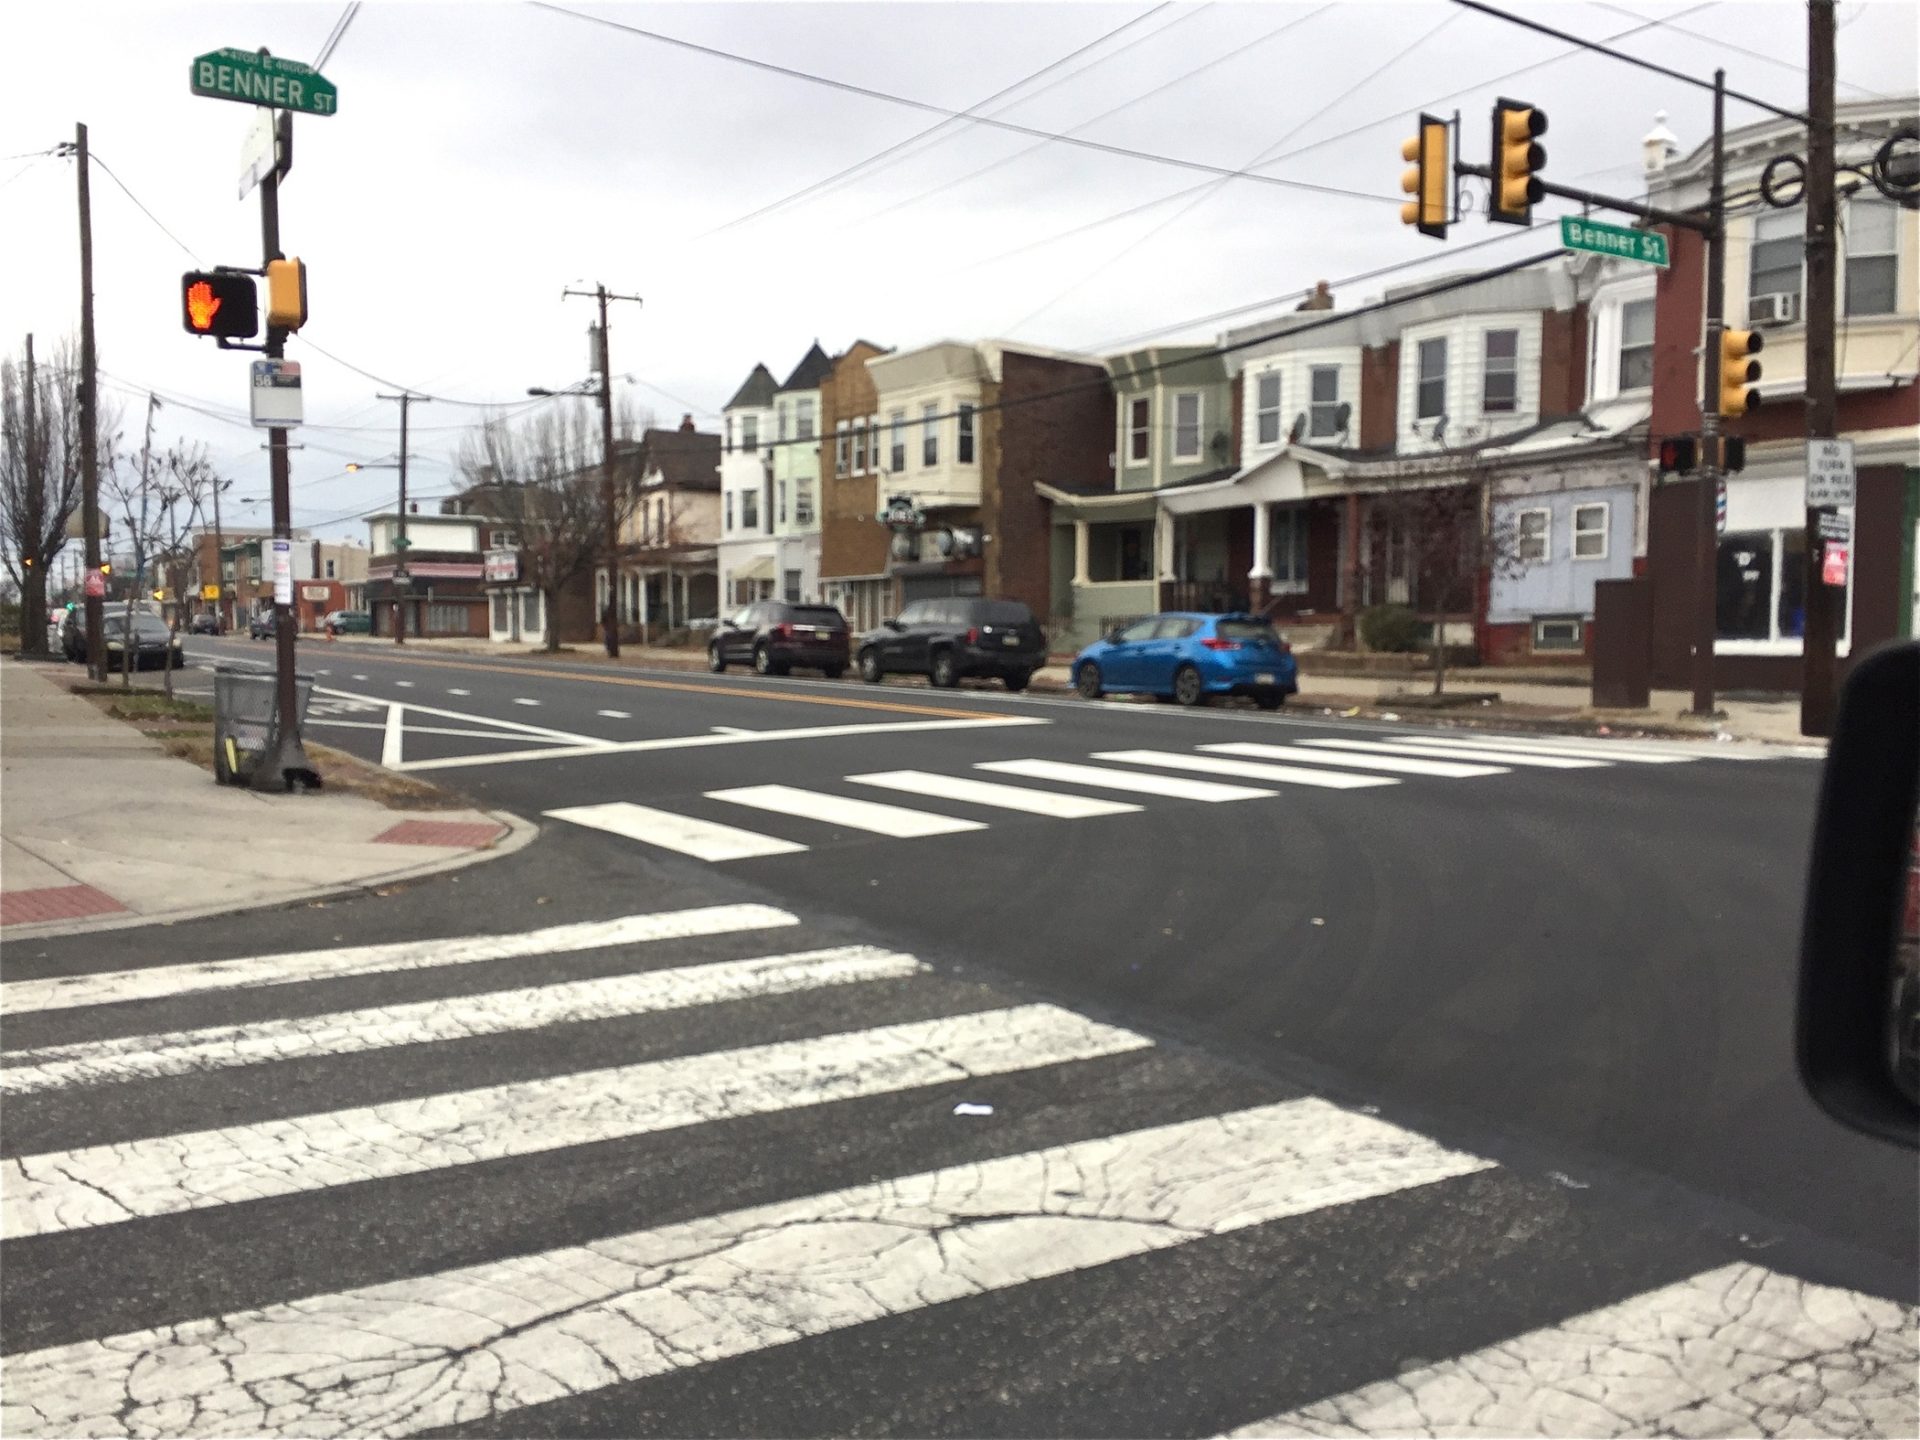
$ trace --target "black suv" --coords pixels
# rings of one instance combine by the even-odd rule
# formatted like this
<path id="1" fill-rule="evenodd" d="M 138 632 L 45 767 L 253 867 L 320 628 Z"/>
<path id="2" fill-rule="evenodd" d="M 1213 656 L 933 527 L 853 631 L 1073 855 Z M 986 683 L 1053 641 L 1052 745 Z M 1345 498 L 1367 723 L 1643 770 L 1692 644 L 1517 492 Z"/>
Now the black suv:
<path id="1" fill-rule="evenodd" d="M 951 687 L 965 676 L 999 677 L 1010 691 L 1024 690 L 1033 674 L 1047 659 L 1046 637 L 1028 607 L 1018 601 L 957 597 L 916 601 L 906 606 L 898 617 L 860 638 L 855 654 L 862 679 L 879 684 L 888 672 L 927 674 L 935 687 Z"/>
<path id="2" fill-rule="evenodd" d="M 721 619 L 708 648 L 709 669 L 716 673 L 723 672 L 729 663 L 751 664 L 757 674 L 785 674 L 794 666 L 820 669 L 829 680 L 841 677 L 849 664 L 849 626 L 840 611 L 832 606 L 762 600 Z"/>

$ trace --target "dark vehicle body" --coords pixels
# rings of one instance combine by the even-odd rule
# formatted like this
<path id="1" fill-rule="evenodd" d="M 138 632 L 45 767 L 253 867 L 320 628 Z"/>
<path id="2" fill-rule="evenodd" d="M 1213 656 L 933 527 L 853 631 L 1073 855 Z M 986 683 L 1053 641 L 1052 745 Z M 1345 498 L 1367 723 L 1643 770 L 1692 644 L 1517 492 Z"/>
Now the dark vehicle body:
<path id="1" fill-rule="evenodd" d="M 721 619 L 708 648 L 709 669 L 719 674 L 730 664 L 750 665 L 759 674 L 784 674 L 794 667 L 817 669 L 829 678 L 839 678 L 849 664 L 850 632 L 844 616 L 834 606 L 768 600 L 752 603 Z"/>
<path id="2" fill-rule="evenodd" d="M 1027 606 L 1017 601 L 977 597 L 953 597 L 913 601 L 895 618 L 859 638 L 855 653 L 863 680 L 879 684 L 888 673 L 926 674 L 934 686 L 946 688 L 971 675 L 999 679 L 1013 692 L 1025 689 L 1034 671 L 1046 664 L 1047 646 L 1044 632 Z"/>

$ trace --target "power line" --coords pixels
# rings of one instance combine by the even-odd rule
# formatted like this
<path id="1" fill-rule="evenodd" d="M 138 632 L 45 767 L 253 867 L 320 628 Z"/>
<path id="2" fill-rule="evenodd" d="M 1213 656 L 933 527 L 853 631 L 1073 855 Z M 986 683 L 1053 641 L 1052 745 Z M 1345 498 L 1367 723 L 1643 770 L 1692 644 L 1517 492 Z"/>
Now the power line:
<path id="1" fill-rule="evenodd" d="M 1523 28 L 1533 30 L 1690 85 L 1710 91 L 1716 88 L 1713 82 L 1611 48 L 1605 43 L 1593 41 L 1498 8 L 1481 0 L 1451 0 L 1456 4 L 1472 9 Z M 1805 125 L 1810 122 L 1804 114 L 1782 108 L 1752 95 L 1726 87 L 1724 95 Z"/>
<path id="2" fill-rule="evenodd" d="M 92 163 L 98 165 L 120 189 L 141 211 L 158 228 L 198 265 L 202 263 L 196 253 L 156 217 L 153 213 L 127 186 L 113 171 L 96 150 L 89 148 L 89 158 Z"/>
<path id="3" fill-rule="evenodd" d="M 1064 133 L 1071 136 L 1179 86 L 1205 72 L 1242 57 L 1251 50 L 1330 9 L 1331 5 L 1323 5 L 1243 44 L 1236 44 L 1233 48 L 1146 91 L 1074 125 Z M 1043 149 L 1048 142 L 1044 141 L 871 212 L 841 229 L 863 226 L 892 213 L 907 208 L 1017 162 Z"/>
<path id="4" fill-rule="evenodd" d="M 986 116 L 975 115 L 724 50 L 617 21 L 604 16 L 584 14 L 544 0 L 530 0 L 536 8 L 749 67 L 876 100 L 1039 139 L 1058 142 L 1105 154 L 1214 175 L 1253 179 L 1276 187 L 1398 205 L 1399 198 L 1267 175 L 1251 175 L 1199 161 L 1130 148 L 1054 132 Z"/>
<path id="5" fill-rule="evenodd" d="M 312 63 L 313 69 L 318 70 L 326 64 L 345 35 L 361 7 L 361 0 L 351 0 L 335 23 L 316 58 Z"/>
<path id="6" fill-rule="evenodd" d="M 822 191 L 944 130 L 956 123 L 950 119 L 943 119 L 918 133 L 785 196 L 706 231 L 697 239 L 706 239 Z M 1173 0 L 1164 0 L 1159 4 L 970 106 L 963 114 L 970 117 L 987 105 L 1005 97 L 1171 7 Z M 1036 98 L 1028 95 L 1020 103 Z"/>
<path id="7" fill-rule="evenodd" d="M 1132 254 L 1216 196 L 1228 182 L 1223 179 L 1206 183 L 1202 191 L 1178 211 L 1130 242 L 1094 269 L 1080 274 L 1064 289 L 1008 327 L 1006 333 L 1013 333 L 1101 275 L 1111 270 Z M 1427 32 L 1416 37 L 1352 85 L 1295 124 L 1247 163 L 1249 169 L 1268 162 L 1275 153 L 1308 126 L 1368 86 L 1381 75 L 1433 38 L 1459 17 L 1449 13 Z"/>
<path id="8" fill-rule="evenodd" d="M 1471 95 L 1573 57 L 1578 49 L 1571 49 L 1424 101 L 1416 106 L 1401 109 L 1282 153 L 1269 164 L 1295 158 L 1357 136 L 1387 123 L 1405 123 L 1410 114 Z M 964 274 L 1002 262 L 1201 192 L 1211 182 L 1203 182 L 1025 244 L 961 267 L 954 274 Z M 1653 27 L 1654 22 L 1646 21 L 1606 38 L 1615 42 Z M 1716 7 L 1722 0 L 1706 0 L 1677 13 L 1678 19 Z"/>
<path id="9" fill-rule="evenodd" d="M 1607 3 L 1603 0 L 1587 0 L 1597 8 L 1639 20 L 1648 20 L 1654 25 L 1731 52 L 1805 76 L 1806 68 L 1790 61 L 1679 25 L 1669 20 L 1644 16 L 1618 5 Z M 1871 99 L 1889 100 L 1893 97 L 1844 80 L 1836 80 L 1841 85 Z"/>

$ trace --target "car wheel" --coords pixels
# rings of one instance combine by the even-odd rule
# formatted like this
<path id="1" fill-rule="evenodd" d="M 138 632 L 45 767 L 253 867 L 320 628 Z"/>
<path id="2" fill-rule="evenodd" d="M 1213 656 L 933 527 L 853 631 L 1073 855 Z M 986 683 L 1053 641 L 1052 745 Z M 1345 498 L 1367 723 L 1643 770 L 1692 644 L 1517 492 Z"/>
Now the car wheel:
<path id="1" fill-rule="evenodd" d="M 1031 676 L 1030 672 L 1022 671 L 1006 673 L 1003 677 L 1005 688 L 1010 692 L 1020 692 L 1025 690 L 1028 686 Z"/>
<path id="2" fill-rule="evenodd" d="M 756 673 L 765 676 L 777 676 L 787 673 L 788 667 L 775 659 L 768 644 L 763 642 L 755 646 L 753 654 L 753 666 Z"/>
<path id="3" fill-rule="evenodd" d="M 839 680 L 844 676 L 846 667 L 842 665 L 823 667 L 823 677 L 829 680 Z"/>
<path id="4" fill-rule="evenodd" d="M 958 684 L 959 676 L 957 666 L 951 650 L 943 649 L 933 654 L 930 677 L 932 685 L 937 688 L 951 688 Z"/>
<path id="5" fill-rule="evenodd" d="M 1183 664 L 1175 673 L 1173 679 L 1173 697 L 1175 702 L 1185 707 L 1192 707 L 1201 704 L 1205 697 L 1204 686 L 1198 670 L 1190 664 Z"/>
<path id="6" fill-rule="evenodd" d="M 708 650 L 708 665 L 710 672 L 718 674 L 726 671 L 726 661 L 718 641 L 710 643 Z"/>
<path id="7" fill-rule="evenodd" d="M 1284 692 L 1274 691 L 1263 691 L 1255 695 L 1255 703 L 1262 711 L 1274 711 L 1282 707 L 1286 698 Z"/>
<path id="8" fill-rule="evenodd" d="M 870 648 L 861 651 L 858 658 L 858 670 L 864 682 L 871 684 L 881 684 L 885 678 L 878 653 Z"/>
<path id="9" fill-rule="evenodd" d="M 1102 673 L 1097 663 L 1088 662 L 1081 666 L 1075 681 L 1077 693 L 1084 699 L 1097 700 L 1104 694 Z"/>

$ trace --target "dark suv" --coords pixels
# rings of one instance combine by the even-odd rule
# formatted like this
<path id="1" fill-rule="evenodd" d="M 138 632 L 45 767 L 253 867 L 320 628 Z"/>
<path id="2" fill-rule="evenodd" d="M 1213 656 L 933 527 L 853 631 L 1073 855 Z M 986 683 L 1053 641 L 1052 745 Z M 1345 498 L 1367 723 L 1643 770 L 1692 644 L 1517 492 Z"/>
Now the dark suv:
<path id="1" fill-rule="evenodd" d="M 950 687 L 966 676 L 999 677 L 1012 692 L 1025 689 L 1033 672 L 1045 664 L 1047 653 L 1045 635 L 1029 609 L 1018 601 L 959 597 L 916 601 L 906 606 L 898 617 L 860 638 L 855 655 L 863 680 L 877 684 L 890 672 L 927 674 L 935 687 Z"/>
<path id="2" fill-rule="evenodd" d="M 722 673 L 730 663 L 750 664 L 758 674 L 786 674 L 792 667 L 817 668 L 830 680 L 843 676 L 849 662 L 849 626 L 840 611 L 832 606 L 761 600 L 722 618 L 708 648 L 709 670 Z"/>

